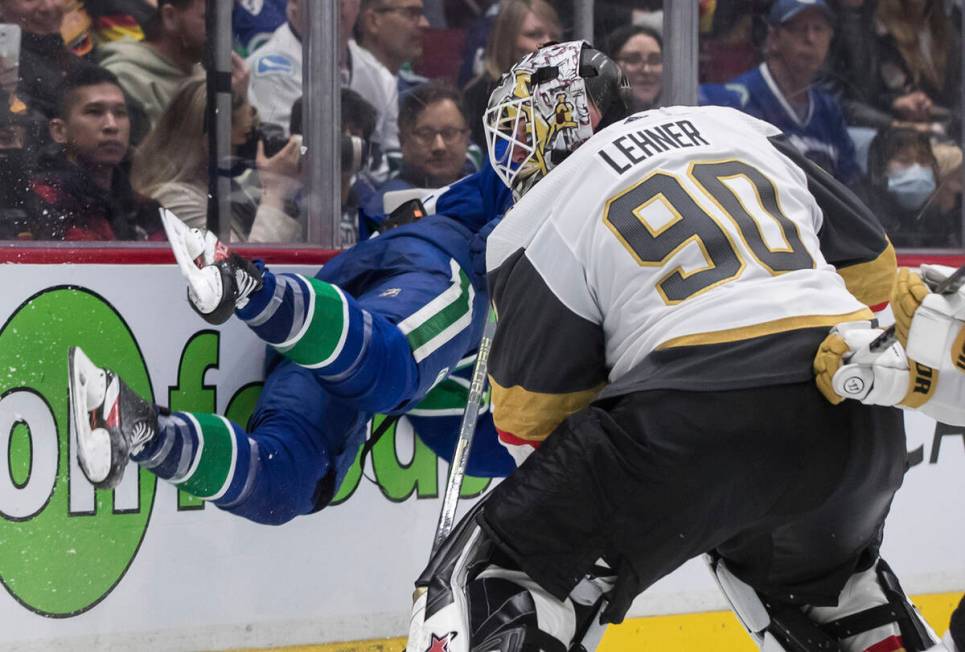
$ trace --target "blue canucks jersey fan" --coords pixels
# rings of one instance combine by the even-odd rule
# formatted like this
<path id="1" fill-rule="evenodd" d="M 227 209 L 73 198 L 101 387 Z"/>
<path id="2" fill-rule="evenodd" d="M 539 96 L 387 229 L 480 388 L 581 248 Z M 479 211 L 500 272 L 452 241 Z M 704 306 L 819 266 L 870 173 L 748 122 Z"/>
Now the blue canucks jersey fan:
<path id="1" fill-rule="evenodd" d="M 232 22 L 234 37 L 237 45 L 242 51 L 243 56 L 249 54 L 265 43 L 279 27 L 286 22 L 286 0 L 235 0 L 232 16 Z"/>
<path id="2" fill-rule="evenodd" d="M 700 89 L 700 103 L 733 107 L 770 123 L 781 129 L 795 148 L 845 184 L 852 184 L 861 177 L 854 146 L 848 134 L 842 110 L 836 97 L 814 84 L 826 58 L 833 34 L 833 13 L 824 0 L 777 0 L 768 13 L 769 30 L 765 47 L 765 61 L 726 84 L 705 84 Z"/>
<path id="3" fill-rule="evenodd" d="M 333 259 L 312 278 L 286 273 L 274 273 L 231 252 L 211 234 L 189 229 L 169 212 L 163 217 L 177 260 L 189 282 L 189 297 L 194 308 L 209 322 L 222 323 L 234 313 L 270 346 L 265 386 L 247 429 L 213 414 L 170 413 L 140 400 L 113 372 L 98 368 L 77 348 L 70 355 L 71 414 L 78 434 L 80 463 L 88 479 L 98 487 L 113 487 L 121 480 L 129 458 L 182 489 L 229 511 L 260 523 L 279 524 L 327 506 L 366 439 L 367 423 L 375 413 L 400 414 L 416 407 L 414 428 L 432 449 L 450 457 L 459 428 L 451 398 L 459 393 L 460 382 L 446 377 L 470 363 L 482 333 L 488 303 L 484 273 L 485 227 L 511 201 L 509 192 L 489 167 L 453 185 L 436 200 L 437 213 L 364 241 Z M 498 444 L 487 412 L 467 470 L 474 475 L 506 475 L 515 468 L 511 457 Z M 442 424 L 434 423 L 433 414 L 442 414 Z"/>

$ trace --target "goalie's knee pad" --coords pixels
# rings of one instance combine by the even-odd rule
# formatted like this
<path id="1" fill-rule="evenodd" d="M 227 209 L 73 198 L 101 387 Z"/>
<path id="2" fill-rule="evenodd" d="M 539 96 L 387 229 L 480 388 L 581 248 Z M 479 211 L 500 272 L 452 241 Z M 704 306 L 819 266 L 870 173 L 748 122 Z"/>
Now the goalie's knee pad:
<path id="1" fill-rule="evenodd" d="M 754 589 L 732 574 L 721 559 L 713 559 L 710 564 L 722 589 L 742 623 L 765 652 L 810 652 L 816 650 L 839 650 L 843 652 L 938 652 L 946 649 L 907 598 L 890 567 L 880 558 L 874 566 L 851 576 L 839 596 L 838 605 L 831 607 L 816 607 L 764 602 Z"/>
<path id="2" fill-rule="evenodd" d="M 561 602 L 544 590 L 523 572 L 514 568 L 476 523 L 474 509 L 460 523 L 434 556 L 417 582 L 417 597 L 410 622 L 407 652 L 446 650 L 450 652 L 496 651 L 501 652 L 566 652 L 588 635 L 599 608 L 599 600 L 569 599 Z"/>
<path id="3" fill-rule="evenodd" d="M 909 601 L 892 569 L 883 559 L 879 559 L 874 566 L 851 576 L 839 596 L 838 605 L 834 607 L 813 607 L 806 609 L 810 617 L 821 624 L 821 628 L 843 642 L 842 648 L 847 651 L 872 649 L 876 651 L 903 650 L 908 652 L 937 651 L 946 649 L 937 636 Z"/>

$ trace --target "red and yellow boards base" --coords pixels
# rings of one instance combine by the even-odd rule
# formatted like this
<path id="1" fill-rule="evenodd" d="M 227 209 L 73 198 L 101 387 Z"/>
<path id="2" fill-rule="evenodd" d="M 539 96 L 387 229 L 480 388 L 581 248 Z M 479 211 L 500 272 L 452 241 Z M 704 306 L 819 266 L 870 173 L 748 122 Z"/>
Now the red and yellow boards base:
<path id="1" fill-rule="evenodd" d="M 622 625 L 609 627 L 597 652 L 653 651 L 692 652 L 754 652 L 757 648 L 732 612 L 728 611 L 708 612 L 628 619 Z M 393 638 L 277 648 L 272 648 L 272 652 L 401 652 L 405 645 L 405 638 Z M 912 596 L 913 602 L 939 636 L 947 632 L 950 616 L 962 597 L 961 592 Z"/>

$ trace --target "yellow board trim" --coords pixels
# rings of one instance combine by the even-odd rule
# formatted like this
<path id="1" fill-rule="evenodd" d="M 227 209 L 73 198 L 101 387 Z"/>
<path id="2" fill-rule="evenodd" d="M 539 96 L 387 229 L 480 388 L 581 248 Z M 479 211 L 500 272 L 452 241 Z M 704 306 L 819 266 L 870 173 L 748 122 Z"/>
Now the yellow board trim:
<path id="1" fill-rule="evenodd" d="M 659 345 L 656 349 L 661 350 L 682 346 L 716 344 L 739 341 L 783 332 L 807 328 L 822 327 L 830 327 L 842 322 L 857 320 L 869 320 L 874 318 L 873 314 L 867 307 L 851 313 L 835 315 L 813 315 L 789 317 L 749 326 L 683 336 L 671 339 Z"/>
<path id="2" fill-rule="evenodd" d="M 866 305 L 873 306 L 884 304 L 890 301 L 897 278 L 897 260 L 894 248 L 889 241 L 885 250 L 873 261 L 840 268 L 836 271 L 845 281 L 847 289 L 860 301 Z"/>
<path id="3" fill-rule="evenodd" d="M 555 394 L 531 391 L 517 385 L 506 388 L 500 385 L 490 377 L 492 392 L 492 408 L 495 427 L 527 441 L 539 442 L 544 441 L 564 419 L 589 404 L 601 390 L 602 385 L 583 391 Z"/>
<path id="4" fill-rule="evenodd" d="M 758 649 L 731 611 L 711 612 L 648 617 L 629 619 L 620 625 L 609 627 L 597 652 L 656 651 L 693 652 L 754 652 Z M 406 643 L 405 637 L 374 640 L 275 648 L 248 648 L 244 652 L 267 650 L 274 652 L 402 652 Z M 940 637 L 946 632 L 951 615 L 962 596 L 961 592 L 913 596 L 912 601 Z M 231 650 L 225 652 L 242 652 L 242 650 Z"/>

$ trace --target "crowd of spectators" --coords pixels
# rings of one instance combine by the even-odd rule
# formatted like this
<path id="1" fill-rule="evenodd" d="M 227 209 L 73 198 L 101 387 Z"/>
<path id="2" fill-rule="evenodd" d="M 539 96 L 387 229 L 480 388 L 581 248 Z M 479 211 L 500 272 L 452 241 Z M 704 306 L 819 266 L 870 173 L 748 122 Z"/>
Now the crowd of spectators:
<path id="1" fill-rule="evenodd" d="M 897 246 L 959 248 L 962 243 L 961 198 L 962 177 L 961 124 L 961 9 L 941 0 L 776 0 L 758 4 L 745 35 L 759 54 L 759 62 L 732 78 L 718 77 L 700 87 L 700 102 L 732 106 L 779 126 L 798 149 L 855 190 L 873 208 Z M 726 40 L 741 23 L 732 20 L 707 41 Z M 721 68 L 728 68 L 726 51 L 717 49 Z M 737 47 L 733 58 L 741 59 L 747 51 Z"/>
<path id="2" fill-rule="evenodd" d="M 204 225 L 208 209 L 208 150 L 204 58 L 206 38 L 205 0 L 0 0 L 0 22 L 20 26 L 19 51 L 17 82 L 0 90 L 0 239 L 142 240 L 159 237 L 156 206 L 167 206 L 189 224 Z M 960 5 L 942 0 L 700 0 L 700 102 L 732 106 L 779 126 L 795 147 L 856 190 L 874 209 L 898 246 L 959 247 L 962 233 L 961 68 Z M 513 62 L 546 42 L 573 37 L 573 0 L 338 0 L 344 152 L 357 142 L 362 155 L 343 155 L 341 245 L 347 245 L 377 229 L 391 192 L 442 187 L 477 168 L 487 146 L 481 122 L 491 90 Z M 231 240 L 261 242 L 299 241 L 302 237 L 301 137 L 302 40 L 307 32 L 305 0 L 236 0 L 233 8 Z M 631 85 L 635 111 L 663 105 L 663 51 L 661 0 L 596 0 L 595 42 L 621 65 Z"/>

